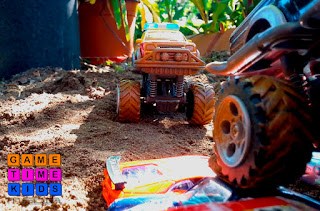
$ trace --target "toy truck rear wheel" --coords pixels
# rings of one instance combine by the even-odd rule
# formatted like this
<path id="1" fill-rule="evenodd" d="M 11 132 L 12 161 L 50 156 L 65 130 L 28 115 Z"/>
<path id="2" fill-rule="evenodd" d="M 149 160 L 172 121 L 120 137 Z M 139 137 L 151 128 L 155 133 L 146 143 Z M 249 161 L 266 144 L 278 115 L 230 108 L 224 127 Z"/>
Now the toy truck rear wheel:
<path id="1" fill-rule="evenodd" d="M 204 85 L 200 83 L 195 83 L 190 85 L 187 94 L 187 104 L 186 115 L 188 120 L 190 124 L 198 125 L 202 125 L 209 124 L 212 120 L 214 112 L 215 97 L 215 93 L 213 87 L 208 85 Z"/>
<path id="2" fill-rule="evenodd" d="M 121 122 L 138 122 L 140 118 L 140 107 L 141 103 L 140 98 L 140 84 L 137 82 L 129 80 L 121 80 L 117 87 L 117 112 L 118 120 Z"/>
<path id="3" fill-rule="evenodd" d="M 309 130 L 311 122 L 306 99 L 296 92 L 291 84 L 268 76 L 253 76 L 255 77 L 244 79 L 238 79 L 227 82 L 223 87 L 217 103 L 214 124 L 215 155 L 210 159 L 209 164 L 214 171 L 227 182 L 241 188 L 257 188 L 274 186 L 280 184 L 285 184 L 302 175 L 305 169 L 307 163 L 311 157 L 313 137 Z"/>

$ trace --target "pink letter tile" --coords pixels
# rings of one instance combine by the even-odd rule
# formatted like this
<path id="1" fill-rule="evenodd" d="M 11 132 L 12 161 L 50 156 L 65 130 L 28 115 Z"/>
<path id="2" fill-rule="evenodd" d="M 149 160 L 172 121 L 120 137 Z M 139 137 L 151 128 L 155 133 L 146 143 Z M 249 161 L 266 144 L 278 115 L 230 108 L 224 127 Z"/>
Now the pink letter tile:
<path id="1" fill-rule="evenodd" d="M 61 169 L 49 169 L 49 180 L 52 181 L 61 181 L 62 176 L 61 173 Z"/>
<path id="2" fill-rule="evenodd" d="M 18 169 L 8 169 L 8 180 L 11 181 L 20 181 L 20 170 Z"/>
<path id="3" fill-rule="evenodd" d="M 34 170 L 32 169 L 22 169 L 22 181 L 34 181 Z"/>
<path id="4" fill-rule="evenodd" d="M 46 169 L 36 169 L 35 171 L 35 175 L 36 181 L 48 181 L 48 170 Z"/>

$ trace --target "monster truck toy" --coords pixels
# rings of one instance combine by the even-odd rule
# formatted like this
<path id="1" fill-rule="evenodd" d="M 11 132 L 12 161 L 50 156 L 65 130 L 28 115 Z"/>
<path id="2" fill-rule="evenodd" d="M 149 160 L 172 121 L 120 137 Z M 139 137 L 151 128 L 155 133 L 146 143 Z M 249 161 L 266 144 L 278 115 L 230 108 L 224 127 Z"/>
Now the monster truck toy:
<path id="1" fill-rule="evenodd" d="M 169 112 L 176 111 L 178 107 L 186 107 L 186 113 L 188 121 L 192 124 L 201 125 L 208 124 L 212 120 L 214 109 L 215 98 L 213 87 L 197 83 L 192 84 L 187 87 L 188 91 L 185 93 L 184 75 L 189 75 L 194 74 L 205 67 L 205 63 L 199 59 L 199 52 L 196 48 L 196 45 L 189 40 L 180 32 L 178 24 L 162 24 L 155 23 L 151 24 L 146 24 L 144 28 L 145 30 L 141 38 L 136 41 L 138 45 L 136 52 L 133 53 L 132 58 L 135 71 L 143 75 L 142 87 L 138 82 L 127 80 L 121 80 L 117 88 L 117 113 L 119 121 L 125 122 L 128 121 L 138 121 L 140 117 L 140 108 L 141 102 L 150 105 L 156 105 L 157 110 L 161 112 Z"/>
<path id="2" fill-rule="evenodd" d="M 215 155 L 209 161 L 211 167 L 222 178 L 229 183 L 242 188 L 264 188 L 289 182 L 303 174 L 307 163 L 310 159 L 314 141 L 319 139 L 315 136 L 315 128 L 319 129 L 320 87 L 320 0 L 262 0 L 234 32 L 230 39 L 231 56 L 227 62 L 214 62 L 207 65 L 206 70 L 216 75 L 230 76 L 230 80 L 222 84 L 222 89 L 216 104 L 214 124 Z"/>

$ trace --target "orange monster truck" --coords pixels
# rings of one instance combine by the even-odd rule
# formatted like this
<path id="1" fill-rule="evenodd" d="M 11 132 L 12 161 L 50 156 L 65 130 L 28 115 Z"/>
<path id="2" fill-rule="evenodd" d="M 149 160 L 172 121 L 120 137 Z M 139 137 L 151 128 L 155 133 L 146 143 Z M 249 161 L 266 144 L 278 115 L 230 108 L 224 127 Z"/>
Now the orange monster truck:
<path id="1" fill-rule="evenodd" d="M 141 38 L 136 41 L 138 45 L 136 50 L 132 56 L 133 64 L 135 68 L 135 72 L 143 75 L 142 86 L 138 82 L 127 80 L 121 80 L 117 88 L 117 113 L 119 121 L 124 122 L 135 122 L 139 120 L 141 103 L 155 105 L 157 110 L 161 112 L 173 112 L 179 108 L 186 108 L 186 115 L 189 122 L 196 125 L 202 125 L 210 123 L 213 117 L 215 98 L 213 87 L 199 83 L 194 83 L 187 86 L 184 81 L 184 75 L 191 75 L 197 73 L 205 67 L 205 63 L 199 58 L 200 54 L 195 45 L 192 41 L 186 39 L 184 35 L 180 32 L 178 24 L 163 24 L 154 23 L 145 25 L 145 31 Z"/>

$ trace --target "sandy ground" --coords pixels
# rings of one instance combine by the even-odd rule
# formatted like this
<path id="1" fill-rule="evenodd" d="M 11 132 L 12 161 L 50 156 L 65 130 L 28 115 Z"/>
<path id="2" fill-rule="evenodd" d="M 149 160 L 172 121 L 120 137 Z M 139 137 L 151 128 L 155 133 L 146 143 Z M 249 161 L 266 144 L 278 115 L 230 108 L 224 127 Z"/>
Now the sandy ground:
<path id="1" fill-rule="evenodd" d="M 123 162 L 127 161 L 168 157 L 182 155 L 211 155 L 213 151 L 212 124 L 201 127 L 191 126 L 185 119 L 185 113 L 161 114 L 154 111 L 142 112 L 140 123 L 121 123 L 116 121 L 116 84 L 120 79 L 125 78 L 140 81 L 140 75 L 133 74 L 128 71 L 118 72 L 112 67 L 94 67 L 86 70 L 67 71 L 51 68 L 34 69 L 16 76 L 10 81 L 1 81 L 0 94 L 0 187 L 0 210 L 106 210 L 107 206 L 102 197 L 102 190 L 101 183 L 104 179 L 103 172 L 105 161 L 109 156 L 121 155 Z M 28 201 L 12 202 L 12 198 L 7 193 L 7 155 L 14 153 L 21 154 L 25 153 L 34 154 L 45 153 L 50 154 L 57 153 L 62 155 L 62 177 L 63 197 L 47 197 L 48 201 L 40 206 L 36 206 Z M 319 199 L 319 190 L 298 181 L 291 188 L 311 195 Z M 199 81 L 216 85 L 220 84 L 221 78 L 216 78 L 209 74 L 201 73 L 191 77 L 195 81 Z M 217 85 L 216 91 L 220 90 Z"/>

